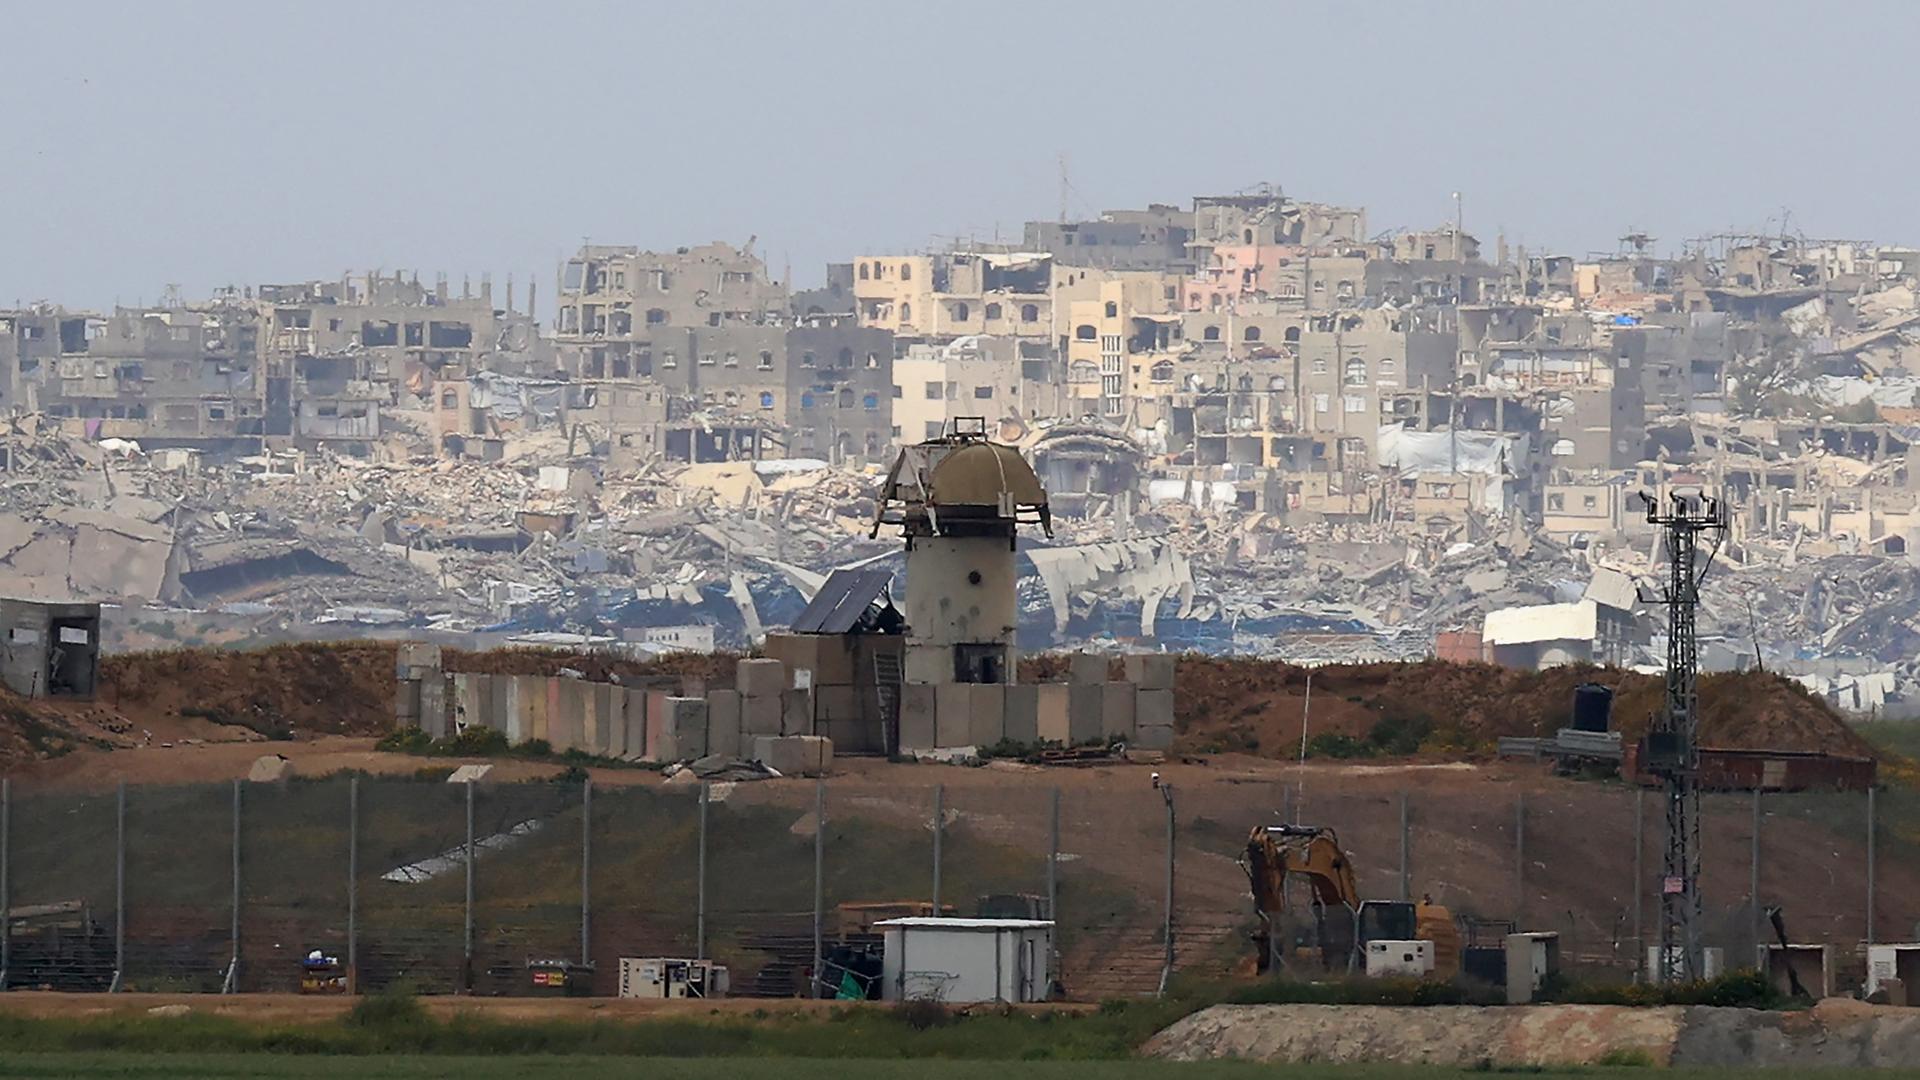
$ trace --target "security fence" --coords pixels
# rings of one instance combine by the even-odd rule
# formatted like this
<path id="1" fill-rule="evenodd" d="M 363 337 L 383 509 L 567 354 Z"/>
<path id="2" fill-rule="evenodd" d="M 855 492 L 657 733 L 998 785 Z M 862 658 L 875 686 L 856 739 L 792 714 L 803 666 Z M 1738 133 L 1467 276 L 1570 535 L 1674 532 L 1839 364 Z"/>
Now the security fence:
<path id="1" fill-rule="evenodd" d="M 704 957 L 729 965 L 733 994 L 784 998 L 840 989 L 846 976 L 840 945 L 871 939 L 873 920 L 909 912 L 1055 914 L 1059 988 L 1076 1000 L 1151 993 L 1173 975 L 1211 976 L 1252 967 L 1253 913 L 1239 859 L 1252 826 L 1293 820 L 1335 826 L 1368 898 L 1430 898 L 1449 907 L 1473 939 L 1513 929 L 1558 931 L 1566 964 L 1589 978 L 1633 979 L 1658 936 L 1662 817 L 1660 794 L 1605 783 L 1420 785 L 1327 788 L 1223 777 L 1156 787 L 1141 769 L 1103 770 L 1103 775 L 927 767 L 915 785 L 851 775 L 827 781 L 659 782 L 642 773 L 606 781 L 450 784 L 440 778 L 335 776 L 278 783 L 124 787 L 98 794 L 0 787 L 0 984 L 11 989 L 291 992 L 333 978 L 356 989 L 506 995 L 557 991 L 534 972 L 571 964 L 574 990 L 614 994 L 620 957 Z M 1834 943 L 1844 965 L 1863 942 L 1920 938 L 1920 805 L 1904 790 L 1869 794 L 1728 794 L 1704 798 L 1703 943 L 1744 967 L 1771 933 L 1764 910 L 1780 906 L 1795 940 Z"/>

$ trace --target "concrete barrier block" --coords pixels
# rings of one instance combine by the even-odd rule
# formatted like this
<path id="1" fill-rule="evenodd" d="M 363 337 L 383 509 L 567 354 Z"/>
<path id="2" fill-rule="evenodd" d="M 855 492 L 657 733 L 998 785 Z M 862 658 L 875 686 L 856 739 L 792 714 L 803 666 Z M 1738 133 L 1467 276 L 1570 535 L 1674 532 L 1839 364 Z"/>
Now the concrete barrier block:
<path id="1" fill-rule="evenodd" d="M 782 734 L 783 702 L 780 696 L 770 696 L 742 697 L 741 702 L 742 717 L 741 730 L 743 736 L 776 735 Z"/>
<path id="2" fill-rule="evenodd" d="M 990 747 L 1004 739 L 1005 729 L 1004 719 L 1006 696 L 1006 687 L 1001 684 L 978 684 L 973 686 L 970 697 L 969 740 L 968 745 L 979 747 Z"/>
<path id="3" fill-rule="evenodd" d="M 604 684 L 590 683 L 581 683 L 582 727 L 581 749 L 585 752 L 598 755 L 605 753 L 606 737 L 602 724 L 603 688 Z"/>
<path id="4" fill-rule="evenodd" d="M 935 746 L 939 748 L 970 746 L 972 733 L 971 724 L 972 684 L 949 683 L 936 686 L 936 715 Z"/>
<path id="5" fill-rule="evenodd" d="M 591 685 L 579 680 L 568 678 L 557 678 L 561 722 L 558 738 L 554 740 L 554 748 L 558 750 L 577 749 L 591 753 L 588 728 L 593 695 Z"/>
<path id="6" fill-rule="evenodd" d="M 708 753 L 731 757 L 740 756 L 743 717 L 741 696 L 737 690 L 710 690 L 706 695 L 708 703 Z"/>
<path id="7" fill-rule="evenodd" d="M 1068 703 L 1068 745 L 1078 745 L 1096 741 L 1103 737 L 1103 710 L 1105 702 L 1104 684 L 1077 684 L 1069 686 Z"/>
<path id="8" fill-rule="evenodd" d="M 789 689 L 781 694 L 782 710 L 781 735 L 804 735 L 813 733 L 814 715 L 814 695 L 811 689 Z"/>
<path id="9" fill-rule="evenodd" d="M 789 688 L 786 665 L 778 659 L 766 658 L 752 658 L 739 660 L 736 669 L 735 688 L 748 697 L 778 697 L 782 691 Z"/>
<path id="10" fill-rule="evenodd" d="M 529 738 L 550 742 L 549 718 L 547 708 L 546 687 L 547 679 L 542 676 L 515 676 L 521 706 L 526 715 L 523 721 Z"/>
<path id="11" fill-rule="evenodd" d="M 1034 684 L 1018 684 L 1004 686 L 1003 731 L 1005 739 L 1021 745 L 1031 745 L 1038 741 L 1039 686 Z"/>
<path id="12" fill-rule="evenodd" d="M 505 680 L 491 675 L 484 674 L 476 676 L 477 686 L 474 698 L 477 711 L 476 717 L 479 726 L 505 733 L 503 712 L 499 706 L 500 693 L 497 684 Z"/>
<path id="13" fill-rule="evenodd" d="M 601 722 L 606 732 L 606 746 L 602 754 L 610 758 L 620 759 L 626 756 L 628 731 L 625 716 L 627 692 L 624 687 L 603 683 L 606 693 Z"/>
<path id="14" fill-rule="evenodd" d="M 1040 741 L 1067 745 L 1071 743 L 1070 720 L 1070 687 L 1066 684 L 1049 683 L 1036 685 L 1036 724 L 1037 736 Z"/>
<path id="15" fill-rule="evenodd" d="M 1137 727 L 1161 726 L 1170 728 L 1174 726 L 1174 691 L 1167 689 L 1143 689 L 1136 696 L 1135 713 Z"/>
<path id="16" fill-rule="evenodd" d="M 1075 684 L 1099 684 L 1108 681 L 1109 659 L 1103 655 L 1076 652 L 1069 657 L 1069 681 Z"/>
<path id="17" fill-rule="evenodd" d="M 707 755 L 707 703 L 705 698 L 667 697 L 664 702 L 662 731 L 656 742 L 655 760 L 666 762 L 689 760 Z"/>
<path id="18" fill-rule="evenodd" d="M 1135 748 L 1149 750 L 1169 750 L 1174 742 L 1174 728 L 1170 725 L 1136 725 L 1134 739 L 1129 745 Z"/>
<path id="19" fill-rule="evenodd" d="M 672 760 L 659 756 L 668 712 L 667 701 L 673 696 L 661 690 L 647 690 L 645 694 L 645 720 L 644 737 L 641 751 L 643 760 L 652 761 Z"/>
<path id="20" fill-rule="evenodd" d="M 512 676 L 495 676 L 494 681 L 494 697 L 499 729 L 504 732 L 510 745 L 518 745 L 526 741 L 528 737 L 525 728 L 525 717 L 520 698 L 520 681 Z"/>
<path id="21" fill-rule="evenodd" d="M 629 690 L 623 712 L 623 723 L 626 730 L 626 749 L 622 756 L 623 760 L 632 761 L 646 760 L 648 729 L 647 696 L 644 690 Z"/>
<path id="22" fill-rule="evenodd" d="M 1145 690 L 1170 690 L 1174 688 L 1175 668 L 1175 658 L 1172 654 L 1156 653 L 1128 654 L 1125 658 L 1126 680 Z"/>
<path id="23" fill-rule="evenodd" d="M 917 683 L 906 683 L 902 688 L 898 727 L 898 749 L 903 752 L 934 749 L 937 745 L 937 701 L 936 688 L 932 685 Z"/>
<path id="24" fill-rule="evenodd" d="M 1109 740 L 1132 741 L 1136 720 L 1136 687 L 1130 682 L 1105 683 L 1102 687 L 1101 724 L 1101 736 Z"/>
<path id="25" fill-rule="evenodd" d="M 818 736 L 758 736 L 753 741 L 753 759 L 776 770 L 784 776 L 822 776 L 831 769 L 834 744 L 830 739 Z"/>
<path id="26" fill-rule="evenodd" d="M 449 726 L 450 681 L 446 675 L 420 680 L 420 727 L 431 737 L 437 739 L 447 737 Z"/>
<path id="27" fill-rule="evenodd" d="M 397 682 L 394 703 L 395 724 L 396 728 L 402 729 L 420 726 L 420 682 L 415 680 Z"/>
<path id="28" fill-rule="evenodd" d="M 442 652 L 440 645 L 423 642 L 403 642 L 398 645 L 396 656 L 396 668 L 399 678 L 417 680 L 426 677 L 424 671 L 439 672 L 443 666 Z"/>

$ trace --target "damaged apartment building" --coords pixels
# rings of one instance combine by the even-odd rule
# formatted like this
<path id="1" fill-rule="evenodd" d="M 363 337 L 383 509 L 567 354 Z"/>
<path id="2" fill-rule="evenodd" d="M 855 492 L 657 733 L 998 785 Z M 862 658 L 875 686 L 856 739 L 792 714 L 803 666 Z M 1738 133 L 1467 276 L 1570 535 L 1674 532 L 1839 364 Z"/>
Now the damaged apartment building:
<path id="1" fill-rule="evenodd" d="M 652 456 L 692 463 L 799 456 L 849 462 L 882 459 L 893 442 L 894 343 L 891 331 L 822 316 L 795 321 L 787 288 L 767 276 L 763 261 L 748 250 L 717 243 L 661 255 L 628 247 L 587 246 L 562 269 L 559 318 L 555 341 L 560 369 L 580 389 L 572 418 L 593 426 L 615 459 L 636 461 Z"/>

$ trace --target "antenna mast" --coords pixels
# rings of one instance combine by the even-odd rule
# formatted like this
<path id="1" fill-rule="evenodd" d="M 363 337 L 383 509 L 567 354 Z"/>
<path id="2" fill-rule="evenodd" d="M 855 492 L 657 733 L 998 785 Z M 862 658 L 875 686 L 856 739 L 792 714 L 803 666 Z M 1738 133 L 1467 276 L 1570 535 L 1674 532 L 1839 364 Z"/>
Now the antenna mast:
<path id="1" fill-rule="evenodd" d="M 1663 512 L 1658 498 L 1644 493 L 1648 522 L 1664 530 L 1668 551 L 1668 580 L 1656 595 L 1645 598 L 1665 605 L 1669 614 L 1664 709 L 1646 739 L 1644 761 L 1648 770 L 1664 780 L 1666 792 L 1666 843 L 1661 882 L 1661 929 L 1656 977 L 1660 983 L 1701 978 L 1704 974 L 1699 939 L 1703 909 L 1699 886 L 1701 852 L 1697 742 L 1697 702 L 1698 644 L 1695 625 L 1700 585 L 1726 534 L 1728 521 L 1725 505 L 1717 499 L 1675 492 L 1668 495 L 1668 509 Z M 1704 563 L 1697 558 L 1703 541 L 1707 550 Z"/>

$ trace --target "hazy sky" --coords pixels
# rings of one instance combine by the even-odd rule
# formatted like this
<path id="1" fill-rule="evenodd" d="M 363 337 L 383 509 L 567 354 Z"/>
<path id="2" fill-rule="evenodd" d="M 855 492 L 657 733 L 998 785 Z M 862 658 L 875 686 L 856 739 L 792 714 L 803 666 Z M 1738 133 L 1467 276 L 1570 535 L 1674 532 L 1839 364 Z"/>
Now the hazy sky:
<path id="1" fill-rule="evenodd" d="M 169 282 L 196 296 L 222 284 L 298 280 L 378 267 L 540 276 L 549 315 L 555 262 L 584 238 L 657 247 L 756 236 L 776 275 L 788 264 L 802 285 L 858 252 L 916 250 L 953 235 L 1017 237 L 1022 221 L 1058 213 L 1060 155 L 1068 159 L 1074 216 L 1274 182 L 1299 198 L 1365 204 L 1374 231 L 1446 221 L 1460 189 L 1470 232 L 1575 252 L 1605 248 L 1630 224 L 1658 235 L 1663 249 L 1711 230 L 1779 228 L 1783 207 L 1807 235 L 1920 242 L 1911 129 L 1920 4 L 1620 3 L 1170 3 L 1166 2 L 768 3 L 92 3 L 25 0 L 9 6 L 0 95 L 7 147 L 0 161 L 0 305 L 45 298 L 80 307 L 154 299 Z"/>

